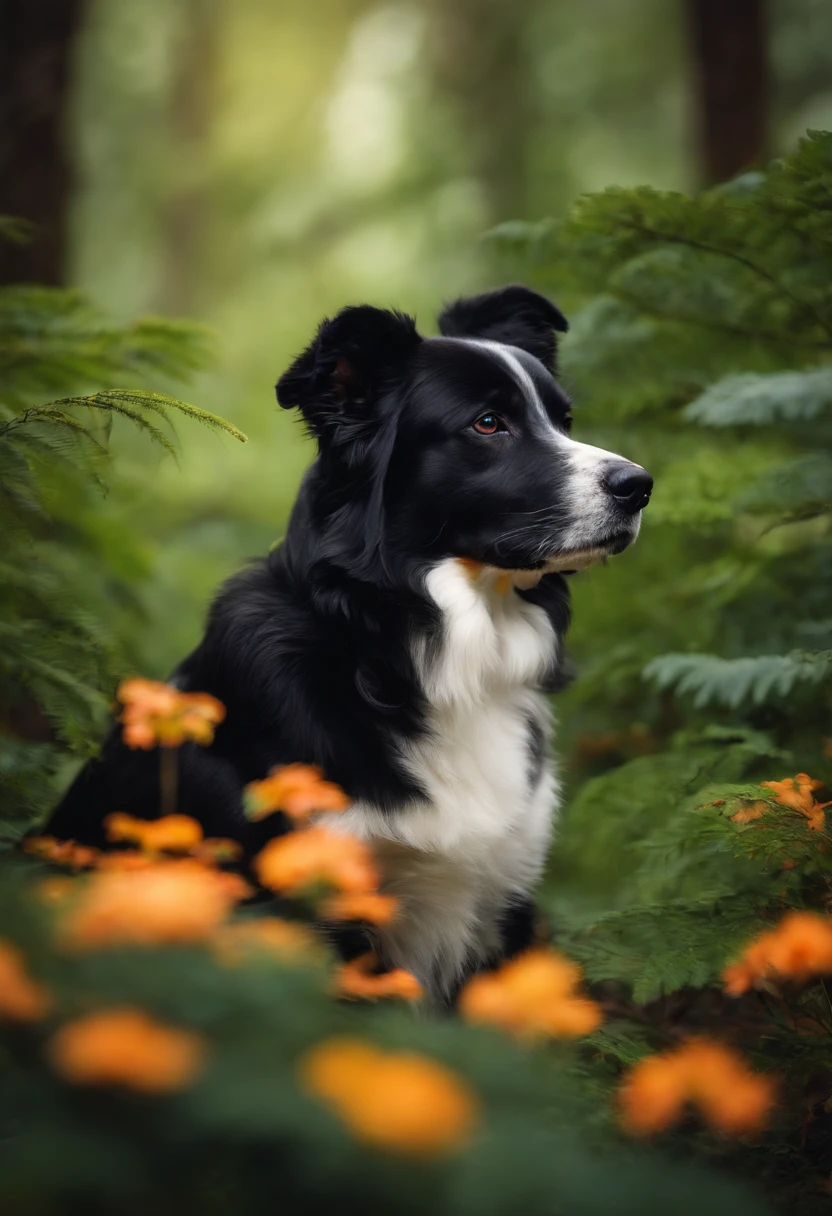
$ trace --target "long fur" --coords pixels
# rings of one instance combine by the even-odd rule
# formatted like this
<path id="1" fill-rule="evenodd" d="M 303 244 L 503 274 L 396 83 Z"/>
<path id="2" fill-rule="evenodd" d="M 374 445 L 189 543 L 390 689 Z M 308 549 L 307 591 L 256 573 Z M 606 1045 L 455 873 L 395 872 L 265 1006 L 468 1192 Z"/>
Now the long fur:
<path id="1" fill-rule="evenodd" d="M 200 820 L 207 834 L 237 838 L 252 856 L 282 824 L 279 816 L 251 825 L 242 814 L 243 787 L 277 765 L 297 761 L 318 764 L 354 801 L 345 815 L 327 817 L 333 830 L 352 832 L 373 843 L 387 890 L 399 897 L 399 913 L 392 925 L 371 935 L 382 964 L 412 970 L 440 1003 L 448 1002 L 466 975 L 528 945 L 532 928 L 530 897 L 548 851 L 557 794 L 547 693 L 565 682 L 563 639 L 570 618 L 566 573 L 620 550 L 634 539 L 651 484 L 647 473 L 622 458 L 570 439 L 569 403 L 554 379 L 555 333 L 567 325 L 556 307 L 532 291 L 516 286 L 450 305 L 439 320 L 444 336 L 424 340 L 409 317 L 364 306 L 346 309 L 318 329 L 318 334 L 276 385 L 280 405 L 301 410 L 320 450 L 301 487 L 284 544 L 225 584 L 211 608 L 203 641 L 171 677 L 179 688 L 211 692 L 226 704 L 227 716 L 209 750 L 187 745 L 181 750 L 179 810 Z M 158 816 L 158 756 L 127 751 L 114 729 L 99 757 L 80 773 L 46 828 L 55 835 L 105 845 L 105 816 L 116 809 L 149 818 Z"/>

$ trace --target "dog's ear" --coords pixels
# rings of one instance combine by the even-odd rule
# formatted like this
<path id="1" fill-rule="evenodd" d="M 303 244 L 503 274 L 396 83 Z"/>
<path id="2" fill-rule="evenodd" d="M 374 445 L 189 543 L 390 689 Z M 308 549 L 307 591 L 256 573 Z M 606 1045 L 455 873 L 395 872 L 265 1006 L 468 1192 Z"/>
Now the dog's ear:
<path id="1" fill-rule="evenodd" d="M 556 350 L 555 332 L 566 332 L 568 323 L 559 309 L 544 296 L 520 284 L 516 284 L 472 297 L 459 299 L 445 307 L 438 320 L 440 332 L 447 337 L 477 337 L 515 346 L 538 358 L 549 370 L 554 371 Z"/>
<path id="2" fill-rule="evenodd" d="M 378 399 L 403 376 L 406 367 L 422 340 L 411 317 L 396 312 L 364 305 L 346 307 L 333 318 L 322 321 L 314 340 L 281 377 L 276 386 L 277 401 L 285 408 L 299 406 L 310 429 L 322 440 L 345 424 L 359 424 L 369 418 Z"/>

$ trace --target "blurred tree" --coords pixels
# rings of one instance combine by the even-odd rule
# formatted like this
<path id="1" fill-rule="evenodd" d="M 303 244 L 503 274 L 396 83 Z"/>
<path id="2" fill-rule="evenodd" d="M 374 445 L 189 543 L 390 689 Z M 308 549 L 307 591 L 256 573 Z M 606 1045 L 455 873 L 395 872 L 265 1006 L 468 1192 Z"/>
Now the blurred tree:
<path id="1" fill-rule="evenodd" d="M 693 71 L 694 114 L 699 175 L 705 185 L 729 179 L 739 172 L 763 161 L 768 150 L 770 80 L 767 49 L 767 13 L 765 0 L 686 0 L 686 13 Z"/>
<path id="2" fill-rule="evenodd" d="M 498 0 L 431 0 L 427 45 L 435 86 L 445 99 L 460 130 L 462 148 L 466 150 L 469 173 L 480 182 L 492 218 L 496 221 L 527 214 L 529 173 L 526 161 L 528 136 L 540 119 L 541 94 L 536 82 L 527 39 L 531 18 L 540 5 L 539 0 L 517 0 L 510 6 Z"/>
<path id="3" fill-rule="evenodd" d="M 69 204 L 73 181 L 71 159 L 67 146 L 66 133 L 74 44 L 84 18 L 85 0 L 0 0 L 0 163 L 0 213 L 20 217 L 36 225 L 37 237 L 31 243 L 0 243 L 0 282 L 9 283 L 22 281 L 56 285 L 63 281 L 67 250 Z"/>
<path id="4" fill-rule="evenodd" d="M 194 292 L 200 278 L 198 264 L 208 236 L 210 196 L 206 188 L 207 144 L 215 114 L 215 92 L 217 68 L 217 0 L 183 0 L 172 59 L 172 75 L 169 111 L 170 132 L 177 156 L 182 164 L 174 185 L 164 203 L 162 222 L 163 254 L 159 303 L 165 312 L 176 314 L 191 311 L 194 304 Z"/>

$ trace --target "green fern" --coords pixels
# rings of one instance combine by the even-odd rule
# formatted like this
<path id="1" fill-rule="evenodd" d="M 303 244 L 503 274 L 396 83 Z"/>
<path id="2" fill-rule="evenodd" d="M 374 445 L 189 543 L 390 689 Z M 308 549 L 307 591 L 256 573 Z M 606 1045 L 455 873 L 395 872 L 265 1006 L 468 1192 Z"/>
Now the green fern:
<path id="1" fill-rule="evenodd" d="M 711 386 L 685 409 L 685 418 L 701 425 L 723 428 L 742 425 L 770 426 L 783 422 L 798 422 L 812 420 L 832 411 L 832 366 L 800 371 L 792 371 L 760 375 L 749 374 L 726 377 Z"/>
<path id="2" fill-rule="evenodd" d="M 645 669 L 645 678 L 654 681 L 660 689 L 672 689 L 679 694 L 693 694 L 694 705 L 700 708 L 715 702 L 735 709 L 746 701 L 756 704 L 787 696 L 800 684 L 818 685 L 828 680 L 832 674 L 832 650 L 811 652 L 796 650 L 786 655 L 768 655 L 730 659 L 704 654 L 667 654 L 653 660 Z"/>
<path id="3" fill-rule="evenodd" d="M 242 441 L 246 438 L 233 424 L 169 394 L 149 388 L 123 389 L 117 383 L 142 375 L 162 381 L 181 379 L 205 363 L 207 343 L 202 327 L 149 317 L 125 328 L 109 326 L 79 293 L 42 287 L 17 286 L 0 288 L 0 524 L 6 545 L 0 575 L 0 774 L 6 820 L 19 825 L 49 802 L 50 776 L 59 774 L 62 751 L 88 755 L 106 717 L 107 700 L 117 676 L 127 665 L 118 625 L 123 614 L 138 611 L 130 581 L 142 574 L 141 540 L 137 534 L 120 537 L 118 573 L 109 566 L 92 503 L 111 477 L 110 425 L 114 417 L 122 417 L 175 458 L 174 417 L 188 418 Z M 37 745 L 40 773 L 31 764 L 32 751 L 25 735 L 33 710 L 43 718 L 39 733 L 52 733 L 52 743 Z"/>

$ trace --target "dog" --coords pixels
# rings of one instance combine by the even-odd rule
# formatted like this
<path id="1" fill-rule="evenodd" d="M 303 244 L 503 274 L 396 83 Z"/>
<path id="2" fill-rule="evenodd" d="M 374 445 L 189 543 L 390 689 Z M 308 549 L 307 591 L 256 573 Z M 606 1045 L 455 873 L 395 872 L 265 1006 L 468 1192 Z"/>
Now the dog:
<path id="1" fill-rule="evenodd" d="M 440 337 L 422 337 L 408 315 L 369 306 L 349 306 L 321 324 L 313 340 L 276 383 L 278 404 L 299 411 L 319 450 L 301 485 L 283 543 L 224 584 L 210 610 L 204 639 L 170 679 L 179 689 L 211 692 L 228 711 L 210 748 L 181 748 L 178 810 L 199 820 L 207 835 L 235 838 L 254 856 L 282 816 L 249 824 L 243 813 L 243 786 L 288 761 L 316 764 L 352 798 L 351 808 L 326 822 L 373 845 L 387 891 L 400 900 L 393 923 L 372 933 L 380 963 L 412 971 L 438 1004 L 451 1003 L 465 977 L 528 948 L 535 930 L 531 894 L 546 862 L 559 789 L 552 760 L 549 694 L 565 683 L 564 637 L 571 617 L 566 576 L 622 551 L 636 539 L 653 482 L 648 472 L 625 458 L 572 439 L 570 401 L 556 379 L 556 338 L 568 325 L 556 305 L 527 287 L 513 285 L 447 305 L 438 320 Z M 159 815 L 158 756 L 126 749 L 115 729 L 98 756 L 77 777 L 45 830 L 59 837 L 104 846 L 103 818 L 117 809 L 148 819 Z"/>

